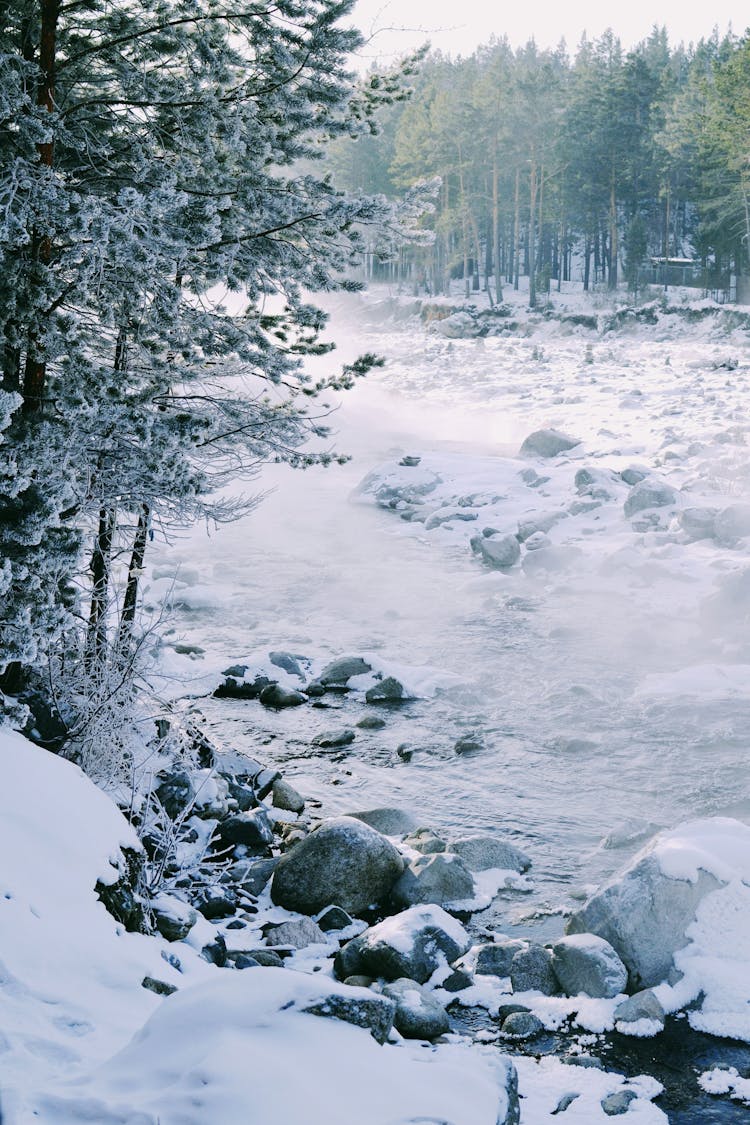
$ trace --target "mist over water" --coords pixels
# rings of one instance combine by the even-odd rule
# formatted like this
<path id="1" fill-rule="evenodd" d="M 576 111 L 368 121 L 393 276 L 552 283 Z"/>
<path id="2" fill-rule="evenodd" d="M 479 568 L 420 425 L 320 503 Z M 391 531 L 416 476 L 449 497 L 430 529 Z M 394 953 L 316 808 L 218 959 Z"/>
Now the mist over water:
<path id="1" fill-rule="evenodd" d="M 610 338 L 560 333 L 558 325 L 540 325 L 535 336 L 449 342 L 428 333 L 416 319 L 396 325 L 355 301 L 334 311 L 332 331 L 341 361 L 369 349 L 386 356 L 388 365 L 344 396 L 335 418 L 335 447 L 354 457 L 345 467 L 295 472 L 281 465 L 267 468 L 260 485 L 273 491 L 249 518 L 206 537 L 196 532 L 160 554 L 158 567 L 193 572 L 173 637 L 203 647 L 226 666 L 263 647 L 313 656 L 371 652 L 396 665 L 428 666 L 450 675 L 437 695 L 386 713 L 385 730 L 361 733 L 347 755 L 311 756 L 310 741 L 318 731 L 351 726 L 365 712 L 339 697 L 331 709 L 270 713 L 255 703 L 203 700 L 200 707 L 223 742 L 280 764 L 305 794 L 320 799 L 327 813 L 393 803 L 414 810 L 423 822 L 456 835 L 485 830 L 511 832 L 533 857 L 534 893 L 503 906 L 509 927 L 571 903 L 570 892 L 605 879 L 658 828 L 700 815 L 728 814 L 750 819 L 750 684 L 742 669 L 750 660 L 745 628 L 750 602 L 743 543 L 687 542 L 674 522 L 638 534 L 622 514 L 622 499 L 564 520 L 557 568 L 489 572 L 470 552 L 467 538 L 484 524 L 431 531 L 351 495 L 372 468 L 411 453 L 440 464 L 442 475 L 490 496 L 497 467 L 497 501 L 507 494 L 509 530 L 515 530 L 519 498 L 531 512 L 559 507 L 559 494 L 508 485 L 530 462 L 508 466 L 528 432 L 551 424 L 583 440 L 582 449 L 565 469 L 574 501 L 573 476 L 581 466 L 613 469 L 638 462 L 681 490 L 681 506 L 724 506 L 744 500 L 748 490 L 743 371 L 717 368 L 733 341 L 680 325 Z M 454 743 L 464 734 L 480 735 L 485 748 L 467 756 L 455 754 Z M 396 751 L 404 745 L 414 753 L 407 762 Z"/>

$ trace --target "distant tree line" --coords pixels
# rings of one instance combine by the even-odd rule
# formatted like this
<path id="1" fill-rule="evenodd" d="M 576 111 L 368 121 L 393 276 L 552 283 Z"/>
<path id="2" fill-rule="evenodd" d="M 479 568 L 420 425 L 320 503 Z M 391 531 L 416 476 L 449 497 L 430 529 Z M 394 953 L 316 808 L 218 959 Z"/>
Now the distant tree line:
<path id="1" fill-rule="evenodd" d="M 418 180 L 439 176 L 443 184 L 432 224 L 436 236 L 431 247 L 393 248 L 402 273 L 432 293 L 446 290 L 450 277 L 464 277 L 467 291 L 489 287 L 491 300 L 501 300 L 503 284 L 518 287 L 519 277 L 527 275 L 531 305 L 551 283 L 575 278 L 584 284 L 637 285 L 639 266 L 649 258 L 698 260 L 709 288 L 731 272 L 747 274 L 750 237 L 750 38 L 714 35 L 691 47 L 670 47 L 665 29 L 655 28 L 650 36 L 629 52 L 610 31 L 593 42 L 584 37 L 572 60 L 564 47 L 541 51 L 533 42 L 515 51 L 505 39 L 494 39 L 467 58 L 453 60 L 438 53 L 429 54 L 420 68 L 411 100 L 382 110 L 380 134 L 335 144 L 335 171 L 342 185 L 393 195 Z"/>

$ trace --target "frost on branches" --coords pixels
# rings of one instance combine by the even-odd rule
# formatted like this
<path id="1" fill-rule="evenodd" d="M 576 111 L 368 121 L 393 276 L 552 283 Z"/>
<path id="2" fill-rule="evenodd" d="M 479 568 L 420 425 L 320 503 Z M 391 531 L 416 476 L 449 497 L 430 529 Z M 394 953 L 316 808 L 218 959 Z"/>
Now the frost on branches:
<path id="1" fill-rule="evenodd" d="M 0 305 L 2 388 L 0 399 L 0 670 L 3 690 L 13 692 L 51 658 L 73 669 L 79 693 L 94 695 L 134 659 L 139 576 L 150 535 L 197 518 L 230 519 L 238 509 L 214 496 L 227 481 L 250 476 L 269 458 L 305 465 L 332 457 L 301 452 L 306 437 L 326 431 L 314 398 L 363 374 L 378 361 L 372 355 L 312 385 L 302 371 L 304 357 L 332 349 L 320 339 L 326 316 L 304 299 L 304 292 L 352 286 L 343 272 L 357 259 L 364 227 L 412 224 L 421 204 L 391 210 L 383 198 L 344 196 L 318 168 L 329 140 L 369 132 L 374 109 L 403 95 L 401 74 L 371 76 L 356 89 L 345 58 L 359 43 L 358 32 L 339 26 L 353 0 L 278 0 L 226 5 L 216 0 L 66 4 L 57 0 L 19 0 L 3 6 L 0 25 Z M 247 303 L 243 316 L 230 315 L 215 299 L 216 291 L 241 293 Z M 76 707 L 62 721 L 75 731 Z"/>

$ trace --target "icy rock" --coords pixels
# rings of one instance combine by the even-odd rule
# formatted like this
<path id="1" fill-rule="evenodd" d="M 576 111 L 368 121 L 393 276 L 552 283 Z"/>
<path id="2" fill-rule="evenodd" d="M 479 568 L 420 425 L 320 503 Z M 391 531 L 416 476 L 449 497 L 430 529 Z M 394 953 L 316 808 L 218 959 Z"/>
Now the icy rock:
<path id="1" fill-rule="evenodd" d="M 526 540 L 525 544 L 527 551 L 532 551 L 551 546 L 551 542 L 548 536 L 541 532 L 535 532 Z"/>
<path id="2" fill-rule="evenodd" d="M 482 329 L 475 319 L 468 312 L 459 311 L 447 317 L 433 322 L 433 327 L 439 334 L 451 339 L 458 339 L 473 338 L 481 334 Z"/>
<path id="3" fill-rule="evenodd" d="M 543 429 L 532 433 L 523 442 L 519 453 L 524 456 L 536 456 L 546 458 L 552 458 L 563 452 L 567 452 L 580 444 L 580 440 L 572 438 L 552 429 Z"/>
<path id="4" fill-rule="evenodd" d="M 633 466 L 631 466 L 622 471 L 620 474 L 621 479 L 628 485 L 633 486 L 646 479 L 648 475 L 648 470 Z"/>
<path id="5" fill-rule="evenodd" d="M 305 674 L 299 661 L 305 658 L 297 657 L 290 653 L 282 651 L 273 651 L 269 653 L 269 659 L 271 664 L 304 681 Z"/>
<path id="6" fill-rule="evenodd" d="M 259 699 L 262 705 L 270 709 L 279 710 L 299 706 L 307 702 L 307 697 L 298 691 L 286 689 L 277 684 L 270 684 L 260 692 Z"/>
<path id="7" fill-rule="evenodd" d="M 345 685 L 350 678 L 371 672 L 372 666 L 359 656 L 351 656 L 338 658 L 327 665 L 320 674 L 319 681 L 325 686 L 334 685 Z"/>
<path id="8" fill-rule="evenodd" d="M 227 962 L 227 949 L 224 937 L 218 932 L 214 939 L 203 946 L 201 950 L 201 955 L 203 959 L 219 967 L 224 967 Z"/>
<path id="9" fill-rule="evenodd" d="M 509 977 L 512 962 L 514 955 L 526 948 L 526 942 L 519 940 L 511 940 L 503 942 L 489 943 L 480 946 L 477 953 L 475 968 L 476 974 L 495 976 L 501 978 Z"/>
<path id="10" fill-rule="evenodd" d="M 168 941 L 173 942 L 183 940 L 195 924 L 197 920 L 197 912 L 187 904 L 178 899 L 166 894 L 160 894 L 150 903 L 156 929 Z"/>
<path id="11" fill-rule="evenodd" d="M 716 515 L 714 522 L 714 532 L 716 539 L 725 544 L 731 544 L 750 535 L 750 504 L 735 504 L 725 508 Z"/>
<path id="12" fill-rule="evenodd" d="M 511 961 L 509 974 L 514 992 L 537 991 L 551 997 L 559 992 L 559 983 L 553 967 L 551 951 L 540 944 L 530 943 L 527 947 L 516 952 Z"/>
<path id="13" fill-rule="evenodd" d="M 404 1038 L 431 1040 L 449 1031 L 450 1023 L 446 1011 L 436 998 L 417 982 L 407 978 L 401 978 L 383 987 L 383 995 L 396 1002 L 394 1025 Z"/>
<path id="14" fill-rule="evenodd" d="M 459 958 L 469 949 L 470 941 L 464 927 L 437 905 L 415 906 L 373 926 L 344 946 L 336 957 L 335 968 L 337 976 L 341 979 L 361 973 L 390 980 L 406 977 L 424 984 L 438 968 Z"/>
<path id="15" fill-rule="evenodd" d="M 525 520 L 519 523 L 518 528 L 517 538 L 520 542 L 524 543 L 532 536 L 539 533 L 545 534 L 551 530 L 556 524 L 567 517 L 567 513 L 563 511 L 543 514 Z"/>
<path id="16" fill-rule="evenodd" d="M 269 928 L 266 933 L 266 942 L 269 947 L 289 947 L 295 949 L 302 949 L 314 944 L 323 944 L 327 941 L 325 933 L 311 918 L 300 918 L 292 919 Z"/>
<path id="17" fill-rule="evenodd" d="M 275 870 L 271 890 L 272 901 L 277 905 L 306 914 L 314 914 L 334 902 L 349 912 L 355 914 L 386 899 L 403 870 L 404 861 L 394 846 L 382 835 L 361 821 L 351 817 L 339 817 L 327 821 L 282 856 Z"/>
<path id="18" fill-rule="evenodd" d="M 624 514 L 628 519 L 638 512 L 654 508 L 671 506 L 677 503 L 677 494 L 671 486 L 652 478 L 647 478 L 633 486 L 624 504 Z"/>
<path id="19" fill-rule="evenodd" d="M 471 548 L 481 559 L 487 565 L 495 569 L 507 569 L 513 566 L 520 558 L 520 545 L 515 535 L 509 535 L 488 537 L 482 536 L 474 536 L 470 542 Z"/>
<path id="20" fill-rule="evenodd" d="M 141 983 L 142 987 L 160 996 L 168 996 L 173 994 L 178 990 L 176 986 L 153 977 L 149 975 L 145 975 Z"/>
<path id="21" fill-rule="evenodd" d="M 260 807 L 227 817 L 218 825 L 217 836 L 222 846 L 243 845 L 252 848 L 258 848 L 265 849 L 274 842 L 274 835 L 268 815 L 264 808 Z"/>
<path id="22" fill-rule="evenodd" d="M 382 834 L 389 836 L 400 836 L 417 828 L 418 823 L 415 817 L 407 811 L 396 807 L 384 807 L 353 812 L 346 815 L 361 821 Z"/>
<path id="23" fill-rule="evenodd" d="M 247 670 L 246 666 L 236 665 L 227 670 L 223 673 L 226 678 L 223 683 L 218 686 L 213 693 L 214 697 L 219 698 L 248 699 L 257 699 L 265 688 L 273 685 L 275 681 L 264 675 L 259 675 L 251 681 L 246 681 L 242 678 Z"/>
<path id="24" fill-rule="evenodd" d="M 373 1038 L 381 1044 L 385 1043 L 393 1025 L 396 1005 L 392 999 L 373 993 L 364 996 L 361 989 L 357 995 L 353 992 L 351 996 L 343 996 L 335 993 L 302 1009 L 306 1012 L 321 1017 L 337 1019 L 369 1030 Z"/>
<path id="25" fill-rule="evenodd" d="M 398 702 L 410 698 L 405 690 L 403 685 L 395 677 L 389 676 L 382 680 L 366 691 L 365 696 L 366 702 L 371 704 L 376 703 L 389 703 Z"/>
<path id="26" fill-rule="evenodd" d="M 470 510 L 464 507 L 445 507 L 436 510 L 428 516 L 424 524 L 425 530 L 432 530 L 454 521 L 462 521 L 466 522 L 475 521 L 478 517 L 478 513 Z"/>
<path id="27" fill-rule="evenodd" d="M 536 1037 L 544 1032 L 544 1026 L 540 1019 L 531 1012 L 516 1012 L 510 1014 L 503 1022 L 501 1030 L 503 1036 L 514 1040 L 528 1040 Z"/>
<path id="28" fill-rule="evenodd" d="M 243 892 L 258 897 L 269 881 L 279 861 L 277 857 L 256 860 L 252 862 L 240 861 L 232 865 L 228 872 L 230 878 Z"/>
<path id="29" fill-rule="evenodd" d="M 410 863 L 394 886 L 392 893 L 395 902 L 403 906 L 411 906 L 421 903 L 433 903 L 443 905 L 470 899 L 474 896 L 475 890 L 473 878 L 468 868 L 460 857 L 446 853 L 438 853 L 421 856 Z"/>
<path id="30" fill-rule="evenodd" d="M 451 993 L 457 993 L 473 986 L 475 982 L 473 974 L 467 970 L 462 968 L 455 968 L 446 979 L 442 981 L 441 988 L 445 991 Z"/>
<path id="31" fill-rule="evenodd" d="M 509 842 L 495 837 L 477 835 L 455 841 L 449 845 L 448 850 L 461 858 L 470 871 L 479 872 L 491 869 L 512 870 L 524 874 L 531 866 L 531 860 L 526 854 Z"/>
<path id="32" fill-rule="evenodd" d="M 567 934 L 591 933 L 599 935 L 611 944 L 627 967 L 631 988 L 642 989 L 657 985 L 666 979 L 673 965 L 674 954 L 688 943 L 687 930 L 695 918 L 697 907 L 705 896 L 722 885 L 718 879 L 702 869 L 693 883 L 688 878 L 675 878 L 665 874 L 654 849 L 662 838 L 658 836 L 625 870 L 593 895 L 579 912 L 571 916 L 566 927 Z"/>
<path id="33" fill-rule="evenodd" d="M 600 1102 L 603 1112 L 608 1116 L 613 1116 L 625 1114 L 629 1111 L 630 1103 L 636 1099 L 637 1095 L 635 1091 L 624 1089 L 609 1094 Z"/>
<path id="34" fill-rule="evenodd" d="M 593 998 L 612 998 L 625 990 L 628 978 L 627 969 L 613 947 L 605 939 L 589 933 L 566 936 L 555 943 L 552 953 L 552 965 L 554 972 L 567 995 L 574 996 L 583 993 Z"/>
<path id="35" fill-rule="evenodd" d="M 654 993 L 650 989 L 640 991 L 619 1004 L 615 1009 L 614 1014 L 616 1024 L 635 1024 L 641 1021 L 646 1021 L 664 1026 L 665 1014 L 663 1007 Z"/>
<path id="36" fill-rule="evenodd" d="M 357 728 L 365 730 L 381 730 L 386 726 L 386 722 L 381 716 L 369 715 L 358 721 L 355 725 Z"/>
<path id="37" fill-rule="evenodd" d="M 454 748 L 454 752 L 459 755 L 471 755 L 480 752 L 485 748 L 484 743 L 481 737 L 477 735 L 465 735 L 455 741 Z"/>
<path id="38" fill-rule="evenodd" d="M 196 891 L 195 903 L 200 913 L 208 920 L 215 920 L 228 917 L 236 912 L 238 905 L 238 901 L 234 892 L 230 889 L 217 884 L 201 887 Z"/>
<path id="39" fill-rule="evenodd" d="M 148 932 L 142 898 L 138 889 L 143 880 L 145 861 L 143 852 L 130 847 L 123 846 L 121 850 L 122 859 L 116 865 L 120 875 L 113 883 L 96 882 L 95 893 L 110 915 L 123 925 L 129 932 Z"/>
<path id="40" fill-rule="evenodd" d="M 314 737 L 312 741 L 313 745 L 322 749 L 335 749 L 347 746 L 354 742 L 356 736 L 354 731 L 347 729 L 342 729 L 344 730 L 324 732 Z"/>
<path id="41" fill-rule="evenodd" d="M 298 814 L 304 811 L 305 805 L 305 800 L 293 786 L 285 780 L 280 778 L 274 782 L 271 791 L 271 797 L 273 806 L 279 810 L 292 812 Z"/>

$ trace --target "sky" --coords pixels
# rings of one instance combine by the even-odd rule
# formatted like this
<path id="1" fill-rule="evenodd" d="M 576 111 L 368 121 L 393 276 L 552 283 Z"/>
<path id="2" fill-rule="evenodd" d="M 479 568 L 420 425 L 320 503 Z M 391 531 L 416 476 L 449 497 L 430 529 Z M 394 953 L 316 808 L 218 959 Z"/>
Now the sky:
<path id="1" fill-rule="evenodd" d="M 565 37 L 569 50 L 573 51 L 584 30 L 594 39 L 610 26 L 628 48 L 647 36 L 654 24 L 667 26 L 671 43 L 695 41 L 710 34 L 715 24 L 723 34 L 730 25 L 735 32 L 742 33 L 750 23 L 750 11 L 738 0 L 715 0 L 709 5 L 686 0 L 622 0 L 617 6 L 604 4 L 599 0 L 518 0 L 514 4 L 486 0 L 357 0 L 353 19 L 369 41 L 361 53 L 364 68 L 377 59 L 386 63 L 429 39 L 433 47 L 451 55 L 467 55 L 493 35 L 507 35 L 513 46 L 521 46 L 532 37 L 541 48 L 554 47 Z"/>

